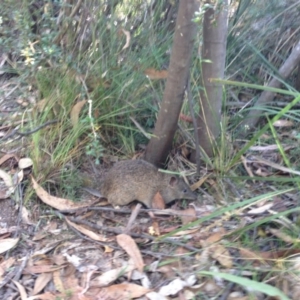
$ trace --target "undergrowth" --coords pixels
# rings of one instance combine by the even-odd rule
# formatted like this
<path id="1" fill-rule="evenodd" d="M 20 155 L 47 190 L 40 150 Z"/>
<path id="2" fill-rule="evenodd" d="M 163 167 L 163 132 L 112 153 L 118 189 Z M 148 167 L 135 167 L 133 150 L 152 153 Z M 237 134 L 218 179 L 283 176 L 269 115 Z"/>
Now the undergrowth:
<path id="1" fill-rule="evenodd" d="M 95 1 L 83 1 L 84 10 L 73 23 L 67 20 L 57 27 L 58 11 L 63 11 L 67 15 L 72 7 L 61 7 L 58 2 L 47 12 L 42 8 L 33 8 L 41 21 L 35 22 L 30 1 L 22 1 L 22 7 L 12 12 L 10 1 L 4 0 L 5 12 L 2 17 L 2 27 L 14 26 L 17 38 L 0 38 L 1 45 L 15 50 L 12 55 L 11 71 L 18 74 L 22 83 L 30 84 L 38 93 L 35 106 L 24 114 L 30 121 L 24 130 L 35 128 L 49 121 L 57 122 L 28 136 L 28 154 L 34 161 L 34 171 L 40 182 L 49 184 L 60 196 L 76 199 L 76 188 L 82 183 L 80 168 L 89 158 L 96 164 L 101 164 L 108 156 L 133 157 L 149 142 L 143 131 L 150 135 L 153 130 L 164 88 L 164 80 L 150 80 L 143 72 L 150 67 L 159 70 L 166 69 L 169 61 L 175 17 L 167 14 L 162 0 L 152 10 L 142 1 L 129 1 L 120 5 L 115 3 L 107 8 L 99 8 L 95 14 L 89 12 Z M 284 89 L 270 89 L 277 94 L 275 101 L 264 108 L 264 117 L 253 135 L 242 140 L 237 139 L 240 123 L 255 103 L 265 84 L 277 71 L 290 52 L 299 34 L 299 24 L 294 21 L 298 13 L 295 1 L 288 7 L 279 2 L 240 1 L 240 8 L 231 19 L 227 50 L 227 82 L 225 79 L 222 131 L 214 158 L 204 157 L 202 174 L 212 172 L 211 180 L 204 183 L 204 189 L 212 198 L 213 203 L 224 207 L 196 222 L 210 221 L 219 216 L 239 219 L 237 210 L 258 201 L 273 199 L 278 195 L 300 190 L 298 174 L 286 171 L 299 169 L 299 150 L 296 146 L 299 142 L 299 111 L 297 107 L 300 97 L 294 86 L 296 74 L 283 83 Z M 278 225 L 280 218 L 299 211 L 295 208 L 257 221 L 230 233 L 237 236 L 235 247 L 242 245 L 260 248 L 267 242 L 254 231 Z M 253 145 L 266 146 L 276 144 L 278 149 L 270 155 L 288 170 L 276 169 L 265 173 L 256 168 L 257 174 L 252 174 L 246 167 L 252 163 L 249 151 Z M 195 147 L 193 128 L 189 123 L 180 121 L 181 128 L 174 142 L 176 146 Z M 199 100 L 200 59 L 195 48 L 191 78 L 193 98 Z M 273 123 L 279 119 L 292 120 L 295 124 L 288 134 L 283 127 L 276 130 Z M 72 111 L 77 102 L 87 101 L 78 113 L 79 119 L 74 123 L 72 119 Z M 297 228 L 287 222 L 282 226 L 291 233 Z M 185 99 L 182 113 L 190 115 L 189 105 Z M 197 223 L 183 226 L 180 230 L 186 230 Z M 198 112 L 199 102 L 194 100 L 194 109 Z M 54 39 L 64 32 L 59 42 L 55 44 Z M 295 33 L 287 37 L 289 29 L 293 29 Z M 283 107 L 276 106 L 276 102 L 284 102 Z M 286 151 L 286 143 L 294 147 Z M 177 6 L 173 4 L 172 9 L 176 13 Z M 11 32 L 2 31 L 4 37 Z M 24 12 L 24 18 L 20 18 L 20 12 Z M 201 34 L 196 41 L 201 42 Z M 278 246 L 282 246 L 278 238 Z M 67 28 L 65 33 L 61 28 Z"/>

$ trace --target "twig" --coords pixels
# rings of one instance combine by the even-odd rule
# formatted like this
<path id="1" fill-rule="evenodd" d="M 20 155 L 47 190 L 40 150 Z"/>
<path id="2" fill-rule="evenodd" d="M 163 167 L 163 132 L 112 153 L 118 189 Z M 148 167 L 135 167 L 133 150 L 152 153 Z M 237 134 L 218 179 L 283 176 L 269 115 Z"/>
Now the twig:
<path id="1" fill-rule="evenodd" d="M 6 136 L 3 137 L 2 140 L 5 140 L 11 137 L 16 134 L 20 136 L 18 138 L 30 135 L 38 131 L 47 126 L 58 122 L 58 120 L 50 120 L 32 130 L 24 132 L 21 132 L 17 130 L 16 129 L 11 132 Z"/>
<path id="2" fill-rule="evenodd" d="M 138 203 L 132 212 L 129 219 L 126 227 L 124 231 L 124 233 L 130 232 L 132 225 L 136 219 L 136 218 L 138 215 L 142 206 L 140 203 Z"/>
<path id="3" fill-rule="evenodd" d="M 100 226 L 92 223 L 88 221 L 77 218 L 69 217 L 67 218 L 72 222 L 79 224 L 87 225 L 88 226 L 95 229 L 105 231 L 111 233 L 118 234 L 122 234 L 123 230 L 115 228 L 105 227 L 107 226 Z M 187 245 L 186 243 L 182 243 L 174 240 L 171 238 L 166 238 L 162 241 L 172 244 L 176 246 L 182 247 L 188 250 L 195 252 L 199 252 L 200 250 L 191 246 Z M 158 242 L 155 237 L 146 234 L 126 233 L 129 235 L 134 238 L 142 238 L 150 240 L 153 242 Z"/>
<path id="4" fill-rule="evenodd" d="M 90 207 L 79 208 L 71 209 L 59 210 L 60 213 L 68 213 L 73 214 L 82 211 L 82 210 L 87 211 L 104 211 L 117 213 L 124 214 L 130 214 L 133 212 L 130 209 L 123 207 L 121 209 L 108 207 L 94 206 L 90 206 Z M 171 209 L 166 209 L 162 210 L 156 209 L 145 209 L 141 208 L 140 211 L 142 213 L 147 213 L 152 212 L 156 215 L 169 216 L 192 216 L 189 214 L 183 214 L 182 211 L 178 211 Z"/>
<path id="5" fill-rule="evenodd" d="M 74 228 L 75 227 L 69 226 L 70 229 L 77 235 L 81 238 L 82 238 L 93 243 L 95 243 L 103 247 L 107 246 L 107 243 L 105 243 L 98 241 L 92 239 L 86 236 Z M 57 216 L 62 219 L 64 219 L 67 217 L 57 211 L 55 211 L 51 213 L 53 213 Z M 79 223 L 77 219 L 77 218 L 68 217 L 68 221 L 69 219 L 70 221 L 78 224 Z M 120 247 L 115 247 L 117 246 L 110 245 L 110 247 L 116 250 L 120 250 Z"/>
<path id="6" fill-rule="evenodd" d="M 27 262 L 29 258 L 29 254 L 27 254 L 25 258 L 24 258 L 13 279 L 16 281 L 19 281 L 21 277 L 23 271 L 26 266 Z"/>

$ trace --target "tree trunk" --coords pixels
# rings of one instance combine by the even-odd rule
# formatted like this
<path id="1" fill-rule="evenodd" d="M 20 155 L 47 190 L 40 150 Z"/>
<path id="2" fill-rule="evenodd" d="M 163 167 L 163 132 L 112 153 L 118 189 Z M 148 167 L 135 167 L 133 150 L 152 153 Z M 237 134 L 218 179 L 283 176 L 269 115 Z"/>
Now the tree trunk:
<path id="1" fill-rule="evenodd" d="M 200 92 L 200 113 L 197 122 L 198 126 L 197 131 L 200 143 L 200 146 L 208 156 L 212 156 L 214 151 L 215 141 L 220 133 L 220 126 L 222 99 L 222 84 L 211 82 L 211 78 L 223 78 L 224 76 L 226 52 L 226 46 L 228 22 L 228 0 L 220 1 L 220 5 L 208 8 L 204 14 L 203 27 L 203 42 L 201 54 L 202 58 L 202 80 L 200 84 L 203 87 Z M 196 151 L 192 155 L 191 159 L 195 161 Z M 214 1 L 205 1 L 213 6 Z"/>
<path id="2" fill-rule="evenodd" d="M 180 0 L 176 23 L 174 39 L 167 80 L 162 103 L 155 127 L 154 134 L 149 143 L 146 149 L 145 158 L 148 161 L 158 166 L 164 164 L 172 145 L 173 138 L 177 128 L 178 119 L 182 105 L 184 92 L 189 72 L 190 64 L 193 48 L 196 25 L 192 20 L 194 14 L 198 7 L 198 0 Z"/>

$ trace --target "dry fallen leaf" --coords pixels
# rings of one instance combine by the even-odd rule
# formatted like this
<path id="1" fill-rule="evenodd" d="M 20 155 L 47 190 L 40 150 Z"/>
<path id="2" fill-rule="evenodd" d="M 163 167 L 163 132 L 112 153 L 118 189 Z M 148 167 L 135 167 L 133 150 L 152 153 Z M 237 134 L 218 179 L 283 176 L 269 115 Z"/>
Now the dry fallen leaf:
<path id="1" fill-rule="evenodd" d="M 182 210 L 180 212 L 180 216 L 182 224 L 184 225 L 196 220 L 197 219 L 196 210 L 192 207 L 184 210 Z"/>
<path id="2" fill-rule="evenodd" d="M 180 120 L 190 123 L 194 122 L 193 121 L 192 117 L 188 116 L 184 114 L 180 113 L 179 118 Z"/>
<path id="3" fill-rule="evenodd" d="M 15 285 L 16 285 L 18 289 L 22 300 L 27 300 L 27 294 L 25 288 L 18 282 L 14 280 L 12 280 Z"/>
<path id="4" fill-rule="evenodd" d="M 180 231 L 174 234 L 174 236 L 185 236 L 187 239 L 188 235 L 190 235 L 196 232 L 200 229 L 201 226 L 200 225 L 194 228 Z"/>
<path id="5" fill-rule="evenodd" d="M 0 253 L 3 253 L 11 249 L 18 243 L 19 239 L 20 238 L 8 238 L 6 239 L 1 239 L 0 242 Z"/>
<path id="6" fill-rule="evenodd" d="M 285 242 L 289 244 L 292 244 L 299 243 L 300 240 L 291 236 L 286 233 L 288 232 L 283 232 L 279 230 L 270 228 L 267 230 L 272 233 L 275 236 Z"/>
<path id="7" fill-rule="evenodd" d="M 272 203 L 268 203 L 264 205 L 257 208 L 252 209 L 247 212 L 249 214 L 254 214 L 252 215 L 261 214 L 269 210 L 274 204 Z"/>
<path id="8" fill-rule="evenodd" d="M 60 269 L 64 268 L 64 265 L 59 266 L 51 265 L 38 265 L 36 266 L 30 266 L 26 267 L 23 271 L 24 274 L 36 274 L 49 272 L 53 272 Z"/>
<path id="9" fill-rule="evenodd" d="M 183 290 L 185 287 L 189 287 L 193 286 L 196 282 L 197 279 L 196 278 L 194 275 L 192 275 L 186 278 L 186 280 L 183 280 L 179 278 L 177 278 L 168 284 L 160 288 L 159 293 L 160 295 L 167 296 L 172 296 L 176 295 L 179 291 Z"/>
<path id="10" fill-rule="evenodd" d="M 152 223 L 152 227 L 151 225 L 148 229 L 148 233 L 153 236 L 160 236 L 161 232 L 160 234 L 160 230 L 158 222 L 154 219 Z"/>
<path id="11" fill-rule="evenodd" d="M 51 300 L 64 299 L 59 297 L 61 297 L 64 295 L 58 294 L 53 294 L 49 292 L 46 292 L 46 293 L 38 295 L 32 296 L 27 298 L 26 300 Z"/>
<path id="12" fill-rule="evenodd" d="M 143 259 L 139 250 L 134 240 L 129 236 L 125 234 L 119 234 L 121 235 L 117 235 L 116 239 L 118 243 L 126 252 L 132 259 L 133 260 L 136 267 L 140 272 L 143 272 L 143 269 L 145 265 Z"/>
<path id="13" fill-rule="evenodd" d="M 226 233 L 225 229 L 223 232 L 217 232 L 211 235 L 205 240 L 205 244 L 206 246 L 211 245 L 214 243 L 215 243 L 221 240 Z"/>
<path id="14" fill-rule="evenodd" d="M 92 294 L 97 297 L 99 297 L 94 299 L 103 299 L 111 300 L 109 299 L 120 300 L 129 300 L 131 299 L 140 297 L 150 292 L 150 290 L 141 286 L 134 284 L 126 283 L 124 283 L 120 284 L 112 285 L 106 288 L 101 288 L 96 294 Z M 87 294 L 88 296 L 90 291 L 89 290 Z"/>
<path id="15" fill-rule="evenodd" d="M 80 232 L 94 240 L 98 241 L 103 242 L 107 241 L 107 238 L 92 231 L 80 225 L 78 225 L 72 222 L 66 218 L 65 220 L 66 220 L 68 224 Z"/>
<path id="16" fill-rule="evenodd" d="M 273 123 L 273 126 L 276 127 L 289 127 L 294 126 L 294 123 L 293 122 L 289 120 L 285 120 L 281 119 L 282 120 L 278 120 Z"/>
<path id="17" fill-rule="evenodd" d="M 13 181 L 11 176 L 6 172 L 0 169 L 0 179 L 1 177 L 5 185 L 8 189 L 7 193 L 9 193 L 9 195 L 13 193 L 14 191 Z"/>
<path id="18" fill-rule="evenodd" d="M 74 127 L 78 124 L 79 116 L 80 113 L 84 105 L 87 101 L 86 100 L 82 100 L 82 101 L 77 102 L 73 107 L 70 113 L 70 117 L 73 127 Z"/>
<path id="19" fill-rule="evenodd" d="M 11 158 L 16 158 L 14 159 L 18 161 L 18 159 L 16 155 L 12 154 L 5 154 L 5 155 L 1 157 L 0 161 L 0 165 L 4 164 L 3 163 Z"/>
<path id="20" fill-rule="evenodd" d="M 10 193 L 7 191 L 0 190 L 0 200 L 6 199 L 10 197 Z"/>
<path id="21" fill-rule="evenodd" d="M 115 250 L 107 245 L 105 245 L 104 248 L 105 249 L 104 253 L 110 253 L 114 251 Z"/>
<path id="22" fill-rule="evenodd" d="M 221 265 L 227 268 L 232 268 L 233 262 L 232 263 L 232 258 L 228 250 L 223 246 L 219 244 L 215 244 L 217 245 L 212 245 L 209 249 L 212 257 L 218 261 Z"/>
<path id="23" fill-rule="evenodd" d="M 265 260 L 264 259 L 260 254 L 245 248 L 239 248 L 240 255 L 240 259 L 241 258 L 248 261 L 252 261 L 251 263 L 253 266 L 254 262 L 256 266 L 258 264 L 266 264 Z"/>
<path id="24" fill-rule="evenodd" d="M 43 112 L 45 108 L 48 103 L 48 99 L 46 98 L 43 99 L 37 102 L 33 109 L 35 111 L 39 112 L 39 113 Z"/>
<path id="25" fill-rule="evenodd" d="M 64 288 L 67 295 L 70 292 L 68 291 L 72 291 L 72 293 L 76 292 L 78 289 L 78 277 L 77 279 L 75 275 L 76 273 L 76 267 L 70 264 L 64 269 L 65 274 L 68 274 L 68 276 L 62 277 L 63 281 Z M 90 271 L 90 274 L 93 274 L 93 271 Z"/>
<path id="26" fill-rule="evenodd" d="M 0 263 L 0 282 L 1 282 L 3 278 L 2 277 L 3 275 L 7 270 L 13 266 L 16 260 L 16 258 L 11 257 L 6 260 L 5 260 Z"/>
<path id="27" fill-rule="evenodd" d="M 19 168 L 22 169 L 28 168 L 33 166 L 33 162 L 32 159 L 28 158 L 21 158 L 18 163 Z"/>
<path id="28" fill-rule="evenodd" d="M 29 211 L 27 210 L 25 206 L 22 206 L 22 221 L 24 224 L 33 225 L 35 224 L 30 220 L 29 214 Z"/>
<path id="29" fill-rule="evenodd" d="M 194 191 L 200 187 L 201 187 L 204 182 L 206 181 L 209 176 L 211 176 L 211 174 L 207 174 L 207 175 L 203 177 L 198 181 L 192 185 L 190 187 L 192 191 Z"/>
<path id="30" fill-rule="evenodd" d="M 163 71 L 156 70 L 153 68 L 149 68 L 144 71 L 144 74 L 151 79 L 166 79 L 168 76 L 168 71 L 166 70 L 161 70 Z"/>
<path id="31" fill-rule="evenodd" d="M 133 271 L 136 267 L 134 264 L 130 264 L 130 263 L 126 266 L 122 266 L 122 267 L 110 270 L 104 273 L 99 276 L 95 277 L 91 282 L 91 286 L 103 287 L 108 285 L 115 281 L 116 280 L 122 275 L 126 274 L 129 272 Z"/>
<path id="32" fill-rule="evenodd" d="M 37 195 L 43 202 L 52 207 L 59 210 L 74 209 L 82 208 L 91 206 L 91 202 L 86 202 L 83 204 L 77 204 L 73 202 L 70 200 L 52 196 L 43 189 L 35 180 L 31 175 L 31 177 L 32 183 Z"/>
<path id="33" fill-rule="evenodd" d="M 32 294 L 35 295 L 36 295 L 43 290 L 50 281 L 52 278 L 52 273 L 43 273 L 39 275 L 38 275 L 35 281 L 34 288 Z"/>
<path id="34" fill-rule="evenodd" d="M 65 289 L 64 286 L 63 281 L 61 277 L 61 275 L 59 270 L 57 270 L 53 272 L 53 282 L 56 289 L 58 291 L 63 293 Z"/>

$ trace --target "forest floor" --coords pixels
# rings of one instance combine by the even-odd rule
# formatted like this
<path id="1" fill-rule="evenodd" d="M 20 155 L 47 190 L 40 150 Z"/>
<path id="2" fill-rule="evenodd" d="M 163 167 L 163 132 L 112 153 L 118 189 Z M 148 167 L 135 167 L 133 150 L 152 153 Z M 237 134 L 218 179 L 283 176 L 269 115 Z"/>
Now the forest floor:
<path id="1" fill-rule="evenodd" d="M 21 159 L 29 161 L 32 144 L 28 141 L 29 135 L 19 135 L 21 124 L 30 121 L 23 118 L 24 111 L 32 108 L 34 101 L 28 96 L 21 96 L 18 80 L 14 77 L 1 82 L 0 88 L 5 96 L 0 103 L 1 174 L 0 189 L 0 251 L 3 255 L 0 264 L 0 293 L 3 299 L 104 299 L 237 299 L 300 299 L 299 271 L 300 265 L 297 217 L 299 201 L 297 192 L 293 187 L 282 189 L 265 181 L 246 180 L 233 181 L 230 176 L 237 178 L 231 174 L 224 180 L 218 181 L 212 171 L 202 168 L 200 179 L 193 178 L 193 187 L 199 195 L 198 201 L 177 201 L 165 210 L 148 210 L 135 203 L 121 208 L 113 208 L 104 200 L 77 187 L 80 192 L 77 197 L 80 201 L 64 198 L 52 190 L 45 190 L 39 180 L 39 174 L 34 174 L 30 166 L 20 166 Z M 282 167 L 276 148 L 271 145 L 262 147 L 257 145 L 249 150 L 241 165 L 246 174 L 265 177 L 284 176 L 288 179 L 292 171 Z M 93 178 L 93 187 L 97 187 L 97 179 L 104 169 L 84 163 L 81 171 L 87 179 Z M 177 156 L 174 160 L 180 166 L 186 160 Z M 293 140 L 287 149 L 298 147 L 298 141 Z M 24 195 L 32 190 L 30 198 L 24 201 Z M 112 164 L 114 157 L 106 165 Z M 210 188 L 203 188 L 206 183 Z"/>

